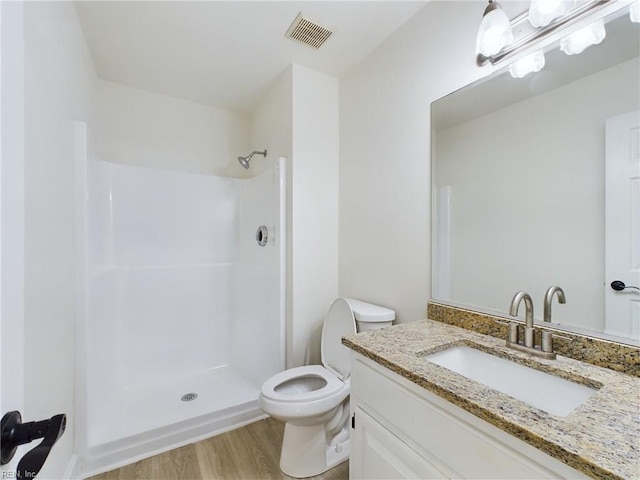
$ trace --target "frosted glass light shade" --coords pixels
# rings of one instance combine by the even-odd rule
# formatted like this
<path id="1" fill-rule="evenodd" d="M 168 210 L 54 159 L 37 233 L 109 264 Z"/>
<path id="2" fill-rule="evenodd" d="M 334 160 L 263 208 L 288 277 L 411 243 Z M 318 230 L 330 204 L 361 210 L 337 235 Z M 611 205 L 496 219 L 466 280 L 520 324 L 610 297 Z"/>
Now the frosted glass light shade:
<path id="1" fill-rule="evenodd" d="M 605 38 L 606 34 L 603 18 L 569 35 L 561 40 L 561 50 L 569 55 L 578 54 L 585 50 L 588 46 L 598 44 Z"/>
<path id="2" fill-rule="evenodd" d="M 630 6 L 630 17 L 631 21 L 636 23 L 640 23 L 640 0 L 635 0 Z"/>
<path id="3" fill-rule="evenodd" d="M 539 50 L 513 63 L 509 67 L 509 71 L 512 77 L 517 78 L 521 78 L 530 73 L 539 71 L 545 66 L 545 58 L 543 50 Z"/>
<path id="4" fill-rule="evenodd" d="M 507 16 L 499 6 L 495 5 L 489 12 L 484 15 L 478 32 L 476 44 L 476 52 L 487 57 L 494 55 L 501 51 L 504 47 L 513 41 L 513 35 L 510 22 Z"/>
<path id="5" fill-rule="evenodd" d="M 575 0 L 531 0 L 528 17 L 530 23 L 535 27 L 543 27 L 549 24 L 555 19 L 571 11 L 575 5 Z"/>

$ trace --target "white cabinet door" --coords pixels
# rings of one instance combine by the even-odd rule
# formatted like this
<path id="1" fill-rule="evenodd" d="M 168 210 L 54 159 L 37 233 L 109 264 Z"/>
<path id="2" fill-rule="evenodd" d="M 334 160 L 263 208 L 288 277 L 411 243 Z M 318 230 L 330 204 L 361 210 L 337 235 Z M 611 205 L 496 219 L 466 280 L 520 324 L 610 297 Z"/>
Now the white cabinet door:
<path id="1" fill-rule="evenodd" d="M 351 478 L 375 479 L 416 478 L 449 478 L 522 480 L 563 478 L 588 479 L 586 475 L 465 411 L 365 357 L 354 353 L 351 380 L 351 395 L 352 411 L 355 415 L 355 428 L 352 432 L 350 462 Z"/>
<path id="2" fill-rule="evenodd" d="M 441 479 L 450 478 L 409 447 L 391 432 L 360 408 L 355 407 L 356 424 L 351 439 L 351 446 L 352 452 L 350 466 L 350 479 L 378 480 L 409 479 Z"/>

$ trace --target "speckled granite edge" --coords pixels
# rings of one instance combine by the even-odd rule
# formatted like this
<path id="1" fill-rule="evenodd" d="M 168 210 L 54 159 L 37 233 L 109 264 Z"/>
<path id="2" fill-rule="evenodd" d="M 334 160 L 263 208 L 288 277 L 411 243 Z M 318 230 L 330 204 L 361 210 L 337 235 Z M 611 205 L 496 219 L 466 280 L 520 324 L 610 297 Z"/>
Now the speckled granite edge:
<path id="1" fill-rule="evenodd" d="M 365 332 L 343 338 L 344 345 L 435 394 L 593 478 L 604 479 L 635 479 L 640 468 L 640 414 L 640 379 L 628 375 L 561 356 L 554 360 L 539 359 L 507 348 L 500 339 L 436 321 L 422 320 L 375 331 Z M 600 385 L 598 392 L 568 416 L 558 417 L 524 403 L 437 365 L 423 360 L 424 356 L 460 343 L 469 343 L 500 356 L 505 356 L 524 364 L 536 363 L 539 370 L 548 370 L 575 381 Z"/>
<path id="2" fill-rule="evenodd" d="M 506 420 L 452 392 L 448 389 L 427 381 L 418 375 L 414 374 L 411 370 L 405 369 L 366 349 L 360 347 L 348 339 L 343 339 L 343 344 L 355 351 L 383 366 L 444 399 L 462 408 L 466 411 L 537 448 L 555 458 L 560 459 L 570 466 L 594 478 L 612 480 L 623 480 L 623 478 L 609 472 L 571 452 L 566 451 L 524 428 Z"/>
<path id="3" fill-rule="evenodd" d="M 640 348 L 610 341 L 564 331 L 541 325 L 537 330 L 547 330 L 556 332 L 563 337 L 554 337 L 554 349 L 558 354 L 591 364 L 607 368 L 634 376 L 640 377 Z M 427 308 L 427 315 L 429 319 L 463 328 L 502 339 L 507 339 L 507 326 L 497 321 L 504 321 L 504 318 L 429 301 Z M 539 344 L 540 340 L 536 337 L 536 343 Z"/>

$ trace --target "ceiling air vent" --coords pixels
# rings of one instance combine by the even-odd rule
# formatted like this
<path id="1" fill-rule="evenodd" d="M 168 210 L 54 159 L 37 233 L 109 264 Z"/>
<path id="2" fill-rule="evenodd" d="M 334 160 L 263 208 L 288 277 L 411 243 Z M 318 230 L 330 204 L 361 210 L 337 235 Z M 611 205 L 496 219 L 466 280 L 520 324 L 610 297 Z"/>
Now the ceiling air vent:
<path id="1" fill-rule="evenodd" d="M 285 37 L 287 37 L 316 49 L 320 48 L 333 32 L 324 27 L 303 17 L 302 12 L 300 12 L 285 34 Z"/>

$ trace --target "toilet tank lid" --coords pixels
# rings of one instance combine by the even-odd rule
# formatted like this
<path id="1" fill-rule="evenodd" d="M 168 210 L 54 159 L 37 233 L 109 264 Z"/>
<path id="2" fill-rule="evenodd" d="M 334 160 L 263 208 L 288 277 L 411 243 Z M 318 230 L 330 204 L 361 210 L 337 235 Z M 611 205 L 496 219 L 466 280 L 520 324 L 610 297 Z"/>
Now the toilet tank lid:
<path id="1" fill-rule="evenodd" d="M 395 320 L 395 311 L 391 309 L 351 298 L 346 298 L 347 301 L 351 307 L 356 320 L 366 322 L 380 322 Z"/>

